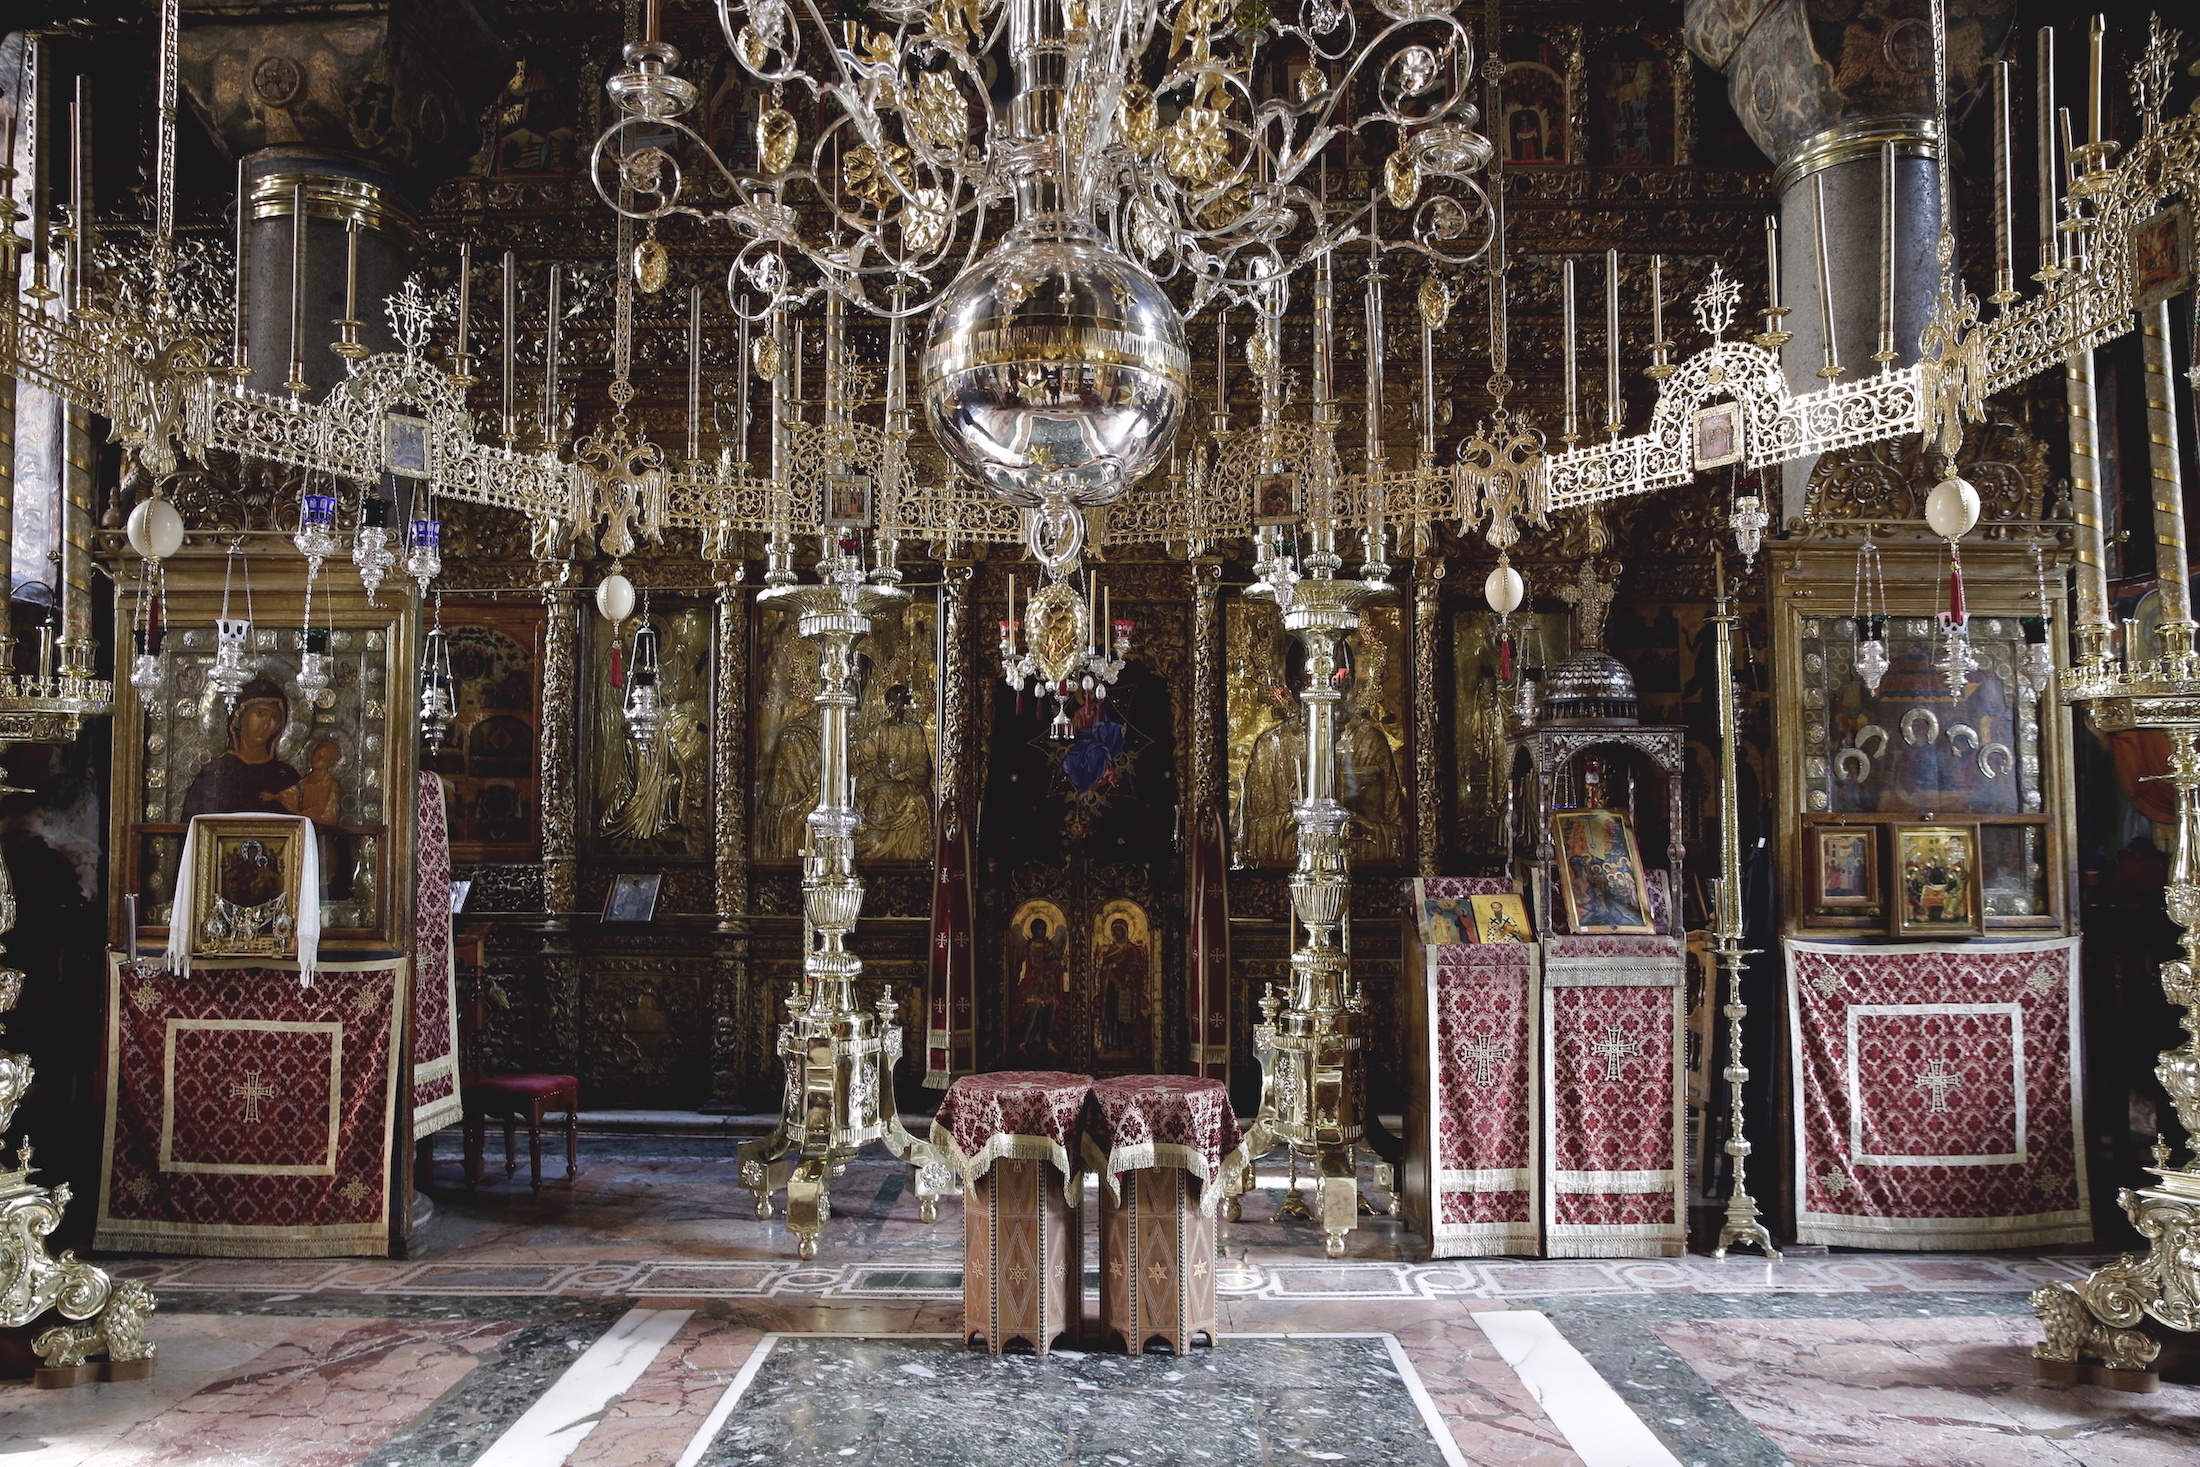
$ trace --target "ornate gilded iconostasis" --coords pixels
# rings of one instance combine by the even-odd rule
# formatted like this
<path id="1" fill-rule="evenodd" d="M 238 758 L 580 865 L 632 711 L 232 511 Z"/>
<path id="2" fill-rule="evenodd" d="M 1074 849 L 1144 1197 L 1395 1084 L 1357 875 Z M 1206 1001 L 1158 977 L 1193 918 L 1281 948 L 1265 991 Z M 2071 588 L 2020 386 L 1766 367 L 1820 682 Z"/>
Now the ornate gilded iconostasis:
<path id="1" fill-rule="evenodd" d="M 1127 247 L 1184 293 L 1168 330 L 1083 365 L 1127 376 L 1078 430 L 1172 433 L 1065 465 L 1073 433 L 981 463 L 999 427 L 941 385 L 988 366 L 951 290 L 934 316 L 895 317 L 894 293 L 966 278 L 936 262 L 888 286 L 835 253 L 857 211 L 870 249 L 928 252 L 936 200 L 897 188 L 893 149 L 845 146 L 831 106 L 794 103 L 757 70 L 770 38 L 724 44 L 708 6 L 453 8 L 430 66 L 403 6 L 376 20 L 374 61 L 311 8 L 180 20 L 166 132 L 130 97 L 93 108 L 72 214 L 112 217 L 81 262 L 49 247 L 36 267 L 71 286 L 151 251 L 153 316 L 199 333 L 133 352 L 100 397 L 129 456 L 47 472 L 98 425 L 40 379 L 19 402 L 17 577 L 97 521 L 116 580 L 134 582 L 122 527 L 145 504 L 173 502 L 192 538 L 167 564 L 165 671 L 116 715 L 104 895 L 115 940 L 160 932 L 188 816 L 262 807 L 314 818 L 332 948 L 405 948 L 414 766 L 442 780 L 463 929 L 485 935 L 483 1066 L 577 1074 L 592 1105 L 762 1109 L 797 1090 L 787 1005 L 862 983 L 910 1039 L 895 1075 L 906 1105 L 968 1068 L 1227 1072 L 1247 1106 L 1275 1075 L 1263 997 L 1329 982 L 1364 1062 L 1373 1113 L 1399 1105 L 1402 923 L 1414 877 L 1506 875 L 1551 812 L 1516 778 L 1526 679 L 1600 646 L 1625 670 L 1660 768 L 1597 767 L 1599 808 L 1635 811 L 1668 876 L 1661 943 L 1690 950 L 1682 1013 L 1695 1195 L 1718 1192 L 1714 944 L 2069 938 L 2076 930 L 2083 745 L 2037 670 L 2084 507 L 2050 481 L 2066 423 L 2040 358 L 1990 404 L 1960 282 L 2011 271 L 2003 199 L 1982 186 L 1943 202 L 1956 157 L 1993 156 L 1984 61 L 2007 47 L 2012 6 L 1962 9 L 1941 31 L 1864 6 L 1795 24 L 1728 4 L 1430 15 L 1478 107 L 1424 137 L 1396 100 L 1441 88 L 1426 49 L 1344 86 L 1276 61 L 1258 81 L 1309 106 L 1393 109 L 1291 161 L 1291 209 L 1242 224 L 1322 243 L 1289 278 L 1170 254 L 1211 236 L 1123 205 Z M 441 549 L 424 595 L 400 566 L 369 596 L 350 539 L 407 453 L 444 491 L 396 554 Z M 1188 199 L 1228 154 L 1229 125 L 1135 94 L 1113 126 Z M 1983 531 L 1962 545 L 1973 613 L 1951 685 L 1942 539 L 1922 529 L 1928 487 L 1958 471 L 1984 495 Z M 1003 277 L 987 310 L 1062 305 L 1129 331 L 1144 270 Z M 958 179 L 993 101 L 934 83 L 902 112 Z M 1795 1120 L 1777 1021 L 1748 1035 L 1749 1103 L 1769 1133 Z M 9 53 L 45 115 L 92 54 L 80 34 Z M 159 131 L 152 227 L 107 158 Z M 231 699 L 209 681 L 249 581 L 248 678 Z M 300 504 L 335 500 L 309 619 Z M 1734 978 L 1760 1016 L 1784 1013 L 1783 965 L 1767 956 Z M 1584 648 L 1565 592 L 1586 571 L 1616 589 Z M 749 168 L 786 202 L 778 245 L 755 248 Z M 1002 387 L 1051 433 L 1027 395 L 1071 396 L 1052 357 Z M 1047 248 L 1131 258 L 1072 219 Z M 2144 514 L 2138 474 L 2115 470 L 2108 520 Z M 20 172 L 54 191 L 54 133 Z M 2147 452 L 2120 406 L 2113 465 Z M 113 307 L 104 296 L 53 308 L 72 328 Z M 2104 347 L 2107 402 L 2140 384 Z M 1712 650 L 1725 638 L 1741 685 L 1725 699 Z"/>

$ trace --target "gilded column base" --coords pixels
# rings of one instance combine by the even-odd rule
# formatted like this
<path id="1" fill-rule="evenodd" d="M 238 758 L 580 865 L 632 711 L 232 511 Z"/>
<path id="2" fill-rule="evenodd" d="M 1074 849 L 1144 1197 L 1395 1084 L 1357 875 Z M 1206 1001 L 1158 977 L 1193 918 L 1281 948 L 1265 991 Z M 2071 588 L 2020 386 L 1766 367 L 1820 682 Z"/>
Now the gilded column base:
<path id="1" fill-rule="evenodd" d="M 1271 992 L 1262 1003 L 1268 1021 L 1255 1028 L 1254 1049 L 1263 1071 L 1261 1111 L 1247 1131 L 1244 1165 L 1225 1179 L 1227 1220 L 1241 1220 L 1241 1195 L 1253 1185 L 1255 1162 L 1280 1146 L 1288 1148 L 1295 1182 L 1276 1213 L 1278 1218 L 1304 1218 L 1320 1225 L 1327 1257 L 1343 1256 L 1346 1236 L 1356 1226 L 1362 1205 L 1358 1184 L 1359 1148 L 1365 1137 L 1360 1100 L 1362 1039 L 1357 1032 L 1357 1009 L 1335 1012 L 1280 1010 L 1280 1000 Z M 1311 1204 L 1295 1186 L 1298 1163 L 1309 1162 L 1316 1182 Z M 1377 1162 L 1377 1185 L 1387 1185 L 1387 1165 Z"/>
<path id="2" fill-rule="evenodd" d="M 2078 1283 L 2056 1282 L 2034 1290 L 2030 1302 L 2047 1338 L 2032 1348 L 2038 1378 L 2073 1383 L 2083 1380 L 2125 1391 L 2152 1392 L 2159 1386 L 2160 1328 L 2200 1334 L 2200 1168 L 2170 1169 L 2160 1148 L 2161 1164 L 2149 1169 L 2161 1180 L 2157 1186 L 2119 1192 L 2119 1203 L 2150 1247 L 2144 1255 L 2127 1254 Z"/>

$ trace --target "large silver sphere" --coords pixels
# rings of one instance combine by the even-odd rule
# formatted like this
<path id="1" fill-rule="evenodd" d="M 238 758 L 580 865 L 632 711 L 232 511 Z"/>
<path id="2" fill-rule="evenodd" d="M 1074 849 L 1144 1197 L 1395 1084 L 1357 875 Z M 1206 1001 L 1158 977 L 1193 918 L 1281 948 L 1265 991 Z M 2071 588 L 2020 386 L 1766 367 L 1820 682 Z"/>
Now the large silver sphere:
<path id="1" fill-rule="evenodd" d="M 952 284 L 935 311 L 918 384 L 931 430 L 945 450 L 1005 499 L 1025 508 L 1051 503 L 1102 504 L 1117 498 L 1167 451 L 1186 401 L 1189 358 L 1181 315 L 1151 277 L 1076 221 L 1044 217 L 1019 223 L 990 254 Z"/>

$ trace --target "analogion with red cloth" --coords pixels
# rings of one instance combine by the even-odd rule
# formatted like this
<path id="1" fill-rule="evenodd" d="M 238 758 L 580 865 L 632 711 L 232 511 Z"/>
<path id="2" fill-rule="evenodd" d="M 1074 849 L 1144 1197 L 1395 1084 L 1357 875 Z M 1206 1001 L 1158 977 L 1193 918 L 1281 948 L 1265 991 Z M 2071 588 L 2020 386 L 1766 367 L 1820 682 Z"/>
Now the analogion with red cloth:
<path id="1" fill-rule="evenodd" d="M 2022 943 L 1871 947 L 1788 941 L 1798 1241 L 1841 1246 L 1918 1249 L 2023 1247 L 2090 1240 L 2083 1139 L 2077 939 Z"/>
<path id="2" fill-rule="evenodd" d="M 1243 1135 L 1222 1081 L 1187 1075 L 1117 1076 L 1092 1085 L 1082 1124 L 1084 1156 L 1090 1168 L 1100 1173 L 1111 1193 L 1119 1193 L 1118 1179 L 1123 1173 L 1152 1168 L 1180 1169 L 1202 1182 L 1200 1212 L 1212 1216 L 1225 1169 L 1240 1163 Z"/>
<path id="3" fill-rule="evenodd" d="M 186 978 L 115 956 L 110 966 L 104 1177 L 95 1242 L 100 1249 L 254 1257 L 385 1256 L 389 1247 L 389 1176 L 400 1075 L 396 1015 L 409 997 L 404 959 L 319 964 L 315 985 L 303 986 L 294 967 L 201 959 Z"/>
<path id="4" fill-rule="evenodd" d="M 1051 1162 L 1069 1184 L 1079 1176 L 1079 1136 L 1084 1104 L 1094 1082 L 1088 1076 L 1048 1071 L 1007 1071 L 960 1077 L 949 1087 L 933 1120 L 930 1139 L 968 1183 L 985 1174 L 997 1158 L 1008 1157 Z"/>
<path id="5" fill-rule="evenodd" d="M 1546 939 L 1542 970 L 1545 1253 L 1553 1257 L 1652 1257 L 1681 1255 L 1687 1242 L 1684 1158 L 1685 958 L 1680 939 L 1653 935 L 1551 935 Z"/>

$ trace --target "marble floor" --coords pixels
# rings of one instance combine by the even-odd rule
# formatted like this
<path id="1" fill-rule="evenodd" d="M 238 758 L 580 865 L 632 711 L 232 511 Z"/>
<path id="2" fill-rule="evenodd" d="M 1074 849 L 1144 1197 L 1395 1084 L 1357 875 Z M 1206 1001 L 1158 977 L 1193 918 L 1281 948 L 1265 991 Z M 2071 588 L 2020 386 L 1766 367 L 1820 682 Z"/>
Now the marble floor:
<path id="1" fill-rule="evenodd" d="M 2092 1266 L 2068 1255 L 1830 1254 L 1783 1259 L 1613 1261 L 1427 1260 L 1393 1221 L 1364 1219 L 1342 1260 L 1327 1260 L 1306 1225 L 1274 1220 L 1278 1191 L 1247 1197 L 1244 1222 L 1222 1228 L 1220 1347 L 1183 1360 L 1067 1350 L 1041 1360 L 960 1351 L 960 1204 L 924 1226 L 899 1169 L 867 1158 L 838 1180 L 821 1258 L 798 1262 L 780 1224 L 758 1221 L 736 1182 L 731 1135 L 584 1136 L 582 1177 L 530 1190 L 498 1176 L 469 1197 L 447 1141 L 431 1190 L 437 1208 L 408 1260 L 109 1259 L 156 1290 L 154 1379 L 50 1392 L 0 1384 L 0 1459 L 14 1464 L 249 1464 L 264 1467 L 479 1463 L 491 1467 L 852 1463 L 952 1467 L 1350 1462 L 1665 1467 L 1669 1464 L 2097 1464 L 2120 1467 L 2200 1461 L 2200 1388 L 2171 1385 L 2148 1397 L 2032 1380 L 2029 1288 Z"/>

